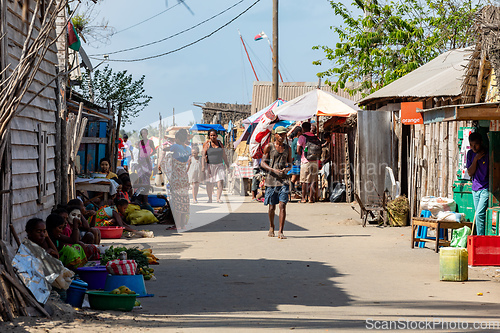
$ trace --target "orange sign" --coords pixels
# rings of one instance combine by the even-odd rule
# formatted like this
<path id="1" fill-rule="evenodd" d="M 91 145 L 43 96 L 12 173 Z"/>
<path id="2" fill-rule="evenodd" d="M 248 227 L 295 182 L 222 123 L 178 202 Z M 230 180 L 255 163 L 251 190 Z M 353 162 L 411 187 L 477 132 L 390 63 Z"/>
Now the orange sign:
<path id="1" fill-rule="evenodd" d="M 423 109 L 423 102 L 402 102 L 401 105 L 401 122 L 406 125 L 424 124 L 423 123 L 423 119 L 422 114 L 417 112 L 417 109 Z"/>

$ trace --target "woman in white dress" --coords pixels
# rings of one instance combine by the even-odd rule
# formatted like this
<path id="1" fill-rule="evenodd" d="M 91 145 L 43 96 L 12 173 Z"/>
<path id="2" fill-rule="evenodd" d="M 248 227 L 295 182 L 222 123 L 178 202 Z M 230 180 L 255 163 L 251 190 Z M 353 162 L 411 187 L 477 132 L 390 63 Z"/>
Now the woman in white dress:
<path id="1" fill-rule="evenodd" d="M 204 181 L 203 180 L 201 169 L 201 159 L 199 155 L 199 149 L 197 145 L 193 145 L 192 149 L 192 153 L 188 161 L 187 171 L 190 182 L 192 186 L 192 194 L 194 203 L 198 203 L 197 198 L 200 182 Z"/>

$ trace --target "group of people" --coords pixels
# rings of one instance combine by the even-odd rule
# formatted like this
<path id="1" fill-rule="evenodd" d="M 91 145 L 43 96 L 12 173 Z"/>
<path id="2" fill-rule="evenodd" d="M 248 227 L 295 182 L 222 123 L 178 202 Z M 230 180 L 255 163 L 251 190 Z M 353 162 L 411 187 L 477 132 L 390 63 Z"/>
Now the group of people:
<path id="1" fill-rule="evenodd" d="M 40 246 L 48 252 L 52 256 L 59 259 L 65 266 L 71 269 L 79 268 L 85 264 L 90 260 L 96 260 L 100 258 L 100 252 L 98 246 L 101 240 L 100 232 L 89 220 L 96 212 L 87 210 L 80 199 L 74 199 L 69 201 L 66 205 L 58 205 L 45 220 L 38 218 L 33 218 L 28 221 L 25 228 L 29 240 Z"/>
<path id="2" fill-rule="evenodd" d="M 276 205 L 279 205 L 279 225 L 278 238 L 286 239 L 283 232 L 286 216 L 286 205 L 293 195 L 303 203 L 309 202 L 314 203 L 318 198 L 318 172 L 320 165 L 329 162 L 328 149 L 330 145 L 330 140 L 321 141 L 316 134 L 316 126 L 306 121 L 292 130 L 290 137 L 292 143 L 288 143 L 287 129 L 281 125 L 274 129 L 271 142 L 265 146 L 262 160 L 254 159 L 254 178 L 252 182 L 252 200 L 259 200 L 258 192 L 261 182 L 259 169 L 261 168 L 266 172 L 265 183 L 264 204 L 269 206 L 268 211 L 270 226 L 268 237 L 274 237 L 275 233 L 274 216 L 275 218 Z M 325 134 L 328 139 L 330 134 Z"/>

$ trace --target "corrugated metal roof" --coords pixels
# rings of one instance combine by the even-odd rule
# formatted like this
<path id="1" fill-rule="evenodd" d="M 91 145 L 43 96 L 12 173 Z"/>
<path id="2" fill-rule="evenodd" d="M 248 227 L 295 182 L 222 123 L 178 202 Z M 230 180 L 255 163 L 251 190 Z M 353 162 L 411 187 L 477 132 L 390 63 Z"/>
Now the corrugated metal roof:
<path id="1" fill-rule="evenodd" d="M 255 81 L 253 87 L 253 92 L 251 108 L 251 115 L 261 110 L 272 103 L 272 82 L 264 81 Z M 279 98 L 289 101 L 312 90 L 318 89 L 318 82 L 285 82 L 279 84 Z M 362 98 L 360 92 L 352 96 L 347 92 L 341 89 L 337 92 L 333 91 L 330 86 L 322 84 L 319 88 L 320 89 L 354 101 L 358 101 Z"/>
<path id="2" fill-rule="evenodd" d="M 364 105 L 374 100 L 382 98 L 401 97 L 420 97 L 443 96 L 460 96 L 462 91 L 461 86 L 466 67 L 473 50 L 472 46 L 467 48 L 459 49 L 448 51 L 438 56 L 434 59 L 399 79 L 373 93 L 359 101 L 359 105 Z"/>

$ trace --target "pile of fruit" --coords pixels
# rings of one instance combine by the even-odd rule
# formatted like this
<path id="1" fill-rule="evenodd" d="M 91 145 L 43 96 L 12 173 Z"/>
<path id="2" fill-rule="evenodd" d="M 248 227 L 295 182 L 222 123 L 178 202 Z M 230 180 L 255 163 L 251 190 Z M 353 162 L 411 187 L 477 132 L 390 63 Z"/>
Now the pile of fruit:
<path id="1" fill-rule="evenodd" d="M 143 275 L 145 281 L 146 280 L 151 280 L 154 276 L 154 269 L 152 268 L 139 268 L 139 273 Z"/>
<path id="2" fill-rule="evenodd" d="M 142 253 L 146 256 L 148 260 L 148 264 L 151 265 L 156 265 L 160 264 L 158 262 L 159 259 L 155 256 L 153 255 L 152 250 L 152 249 L 148 248 L 150 249 L 146 249 L 142 250 Z"/>
<path id="3" fill-rule="evenodd" d="M 123 286 L 121 286 L 111 291 L 111 292 L 109 293 L 118 295 L 121 294 L 136 294 L 136 293 L 128 288 L 129 287 Z"/>

